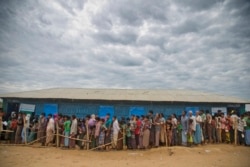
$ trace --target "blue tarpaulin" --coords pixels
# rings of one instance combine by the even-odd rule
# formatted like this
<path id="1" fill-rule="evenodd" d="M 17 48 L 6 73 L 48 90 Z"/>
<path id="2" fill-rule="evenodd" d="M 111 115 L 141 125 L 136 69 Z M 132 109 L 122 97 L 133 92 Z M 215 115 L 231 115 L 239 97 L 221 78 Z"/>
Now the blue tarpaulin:
<path id="1" fill-rule="evenodd" d="M 58 113 L 58 105 L 56 104 L 44 104 L 44 111 L 47 117 L 48 114 L 52 114 L 53 115 Z"/>

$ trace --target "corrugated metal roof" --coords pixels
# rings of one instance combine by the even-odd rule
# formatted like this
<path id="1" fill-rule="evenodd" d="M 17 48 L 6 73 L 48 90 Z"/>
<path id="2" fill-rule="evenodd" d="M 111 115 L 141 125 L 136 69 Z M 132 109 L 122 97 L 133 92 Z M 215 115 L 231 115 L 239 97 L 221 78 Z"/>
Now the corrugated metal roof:
<path id="1" fill-rule="evenodd" d="M 116 100 L 139 101 L 155 101 L 176 102 L 203 102 L 236 103 L 250 103 L 242 99 L 211 93 L 189 90 L 161 90 L 157 89 L 153 90 L 143 89 L 95 89 L 73 88 L 52 88 L 54 89 L 49 89 L 30 91 L 4 94 L 0 95 L 1 98 L 21 98 L 44 99 L 69 99 L 92 100 Z"/>

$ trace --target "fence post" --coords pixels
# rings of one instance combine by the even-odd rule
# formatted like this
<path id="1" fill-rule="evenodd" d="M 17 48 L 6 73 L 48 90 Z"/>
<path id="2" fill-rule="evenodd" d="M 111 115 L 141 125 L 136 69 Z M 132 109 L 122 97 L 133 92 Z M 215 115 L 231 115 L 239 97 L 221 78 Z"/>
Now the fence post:
<path id="1" fill-rule="evenodd" d="M 59 132 L 59 128 L 58 121 L 57 119 L 56 126 L 56 146 L 59 147 L 59 134 L 58 136 Z"/>
<path id="2" fill-rule="evenodd" d="M 86 132 L 87 137 L 87 141 L 89 141 L 89 131 L 88 124 L 88 120 L 86 120 L 86 130 L 87 134 Z M 87 142 L 87 150 L 89 150 L 89 142 Z"/>

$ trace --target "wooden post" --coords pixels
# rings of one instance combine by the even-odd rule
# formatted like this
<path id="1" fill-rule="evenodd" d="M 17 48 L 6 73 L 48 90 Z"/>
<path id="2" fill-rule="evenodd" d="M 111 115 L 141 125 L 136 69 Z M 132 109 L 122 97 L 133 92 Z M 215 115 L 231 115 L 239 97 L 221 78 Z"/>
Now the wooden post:
<path id="1" fill-rule="evenodd" d="M 56 146 L 59 147 L 59 126 L 58 121 L 57 119 L 56 126 Z"/>
<path id="2" fill-rule="evenodd" d="M 87 137 L 86 140 L 89 141 L 89 131 L 88 124 L 88 120 L 86 120 L 86 133 Z M 89 150 L 89 142 L 87 142 L 87 150 Z"/>
<path id="3" fill-rule="evenodd" d="M 234 133 L 235 145 L 237 145 L 237 138 L 238 140 L 237 135 L 238 137 L 237 133 L 238 125 L 238 121 L 237 117 L 234 117 Z"/>
<path id="4" fill-rule="evenodd" d="M 123 149 L 125 149 L 126 143 L 126 136 L 125 131 L 126 125 L 124 125 L 122 126 L 123 130 Z"/>
<path id="5" fill-rule="evenodd" d="M 26 137 L 27 133 L 26 135 L 27 128 L 26 125 L 27 127 L 26 114 L 25 117 L 23 116 L 24 127 L 23 125 L 24 132 L 24 136 L 25 140 L 24 138 L 25 144 L 26 146 L 27 142 L 27 135 Z"/>

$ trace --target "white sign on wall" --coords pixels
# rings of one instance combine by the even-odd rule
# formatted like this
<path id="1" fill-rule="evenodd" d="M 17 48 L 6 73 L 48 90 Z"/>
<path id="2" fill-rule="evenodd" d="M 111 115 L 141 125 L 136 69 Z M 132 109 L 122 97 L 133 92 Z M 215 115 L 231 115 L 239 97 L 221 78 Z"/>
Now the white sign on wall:
<path id="1" fill-rule="evenodd" d="M 246 113 L 248 111 L 250 111 L 250 104 L 245 104 L 245 109 Z"/>
<path id="2" fill-rule="evenodd" d="M 29 104 L 25 104 L 21 103 L 20 105 L 19 112 L 34 112 L 35 110 L 35 105 Z"/>

